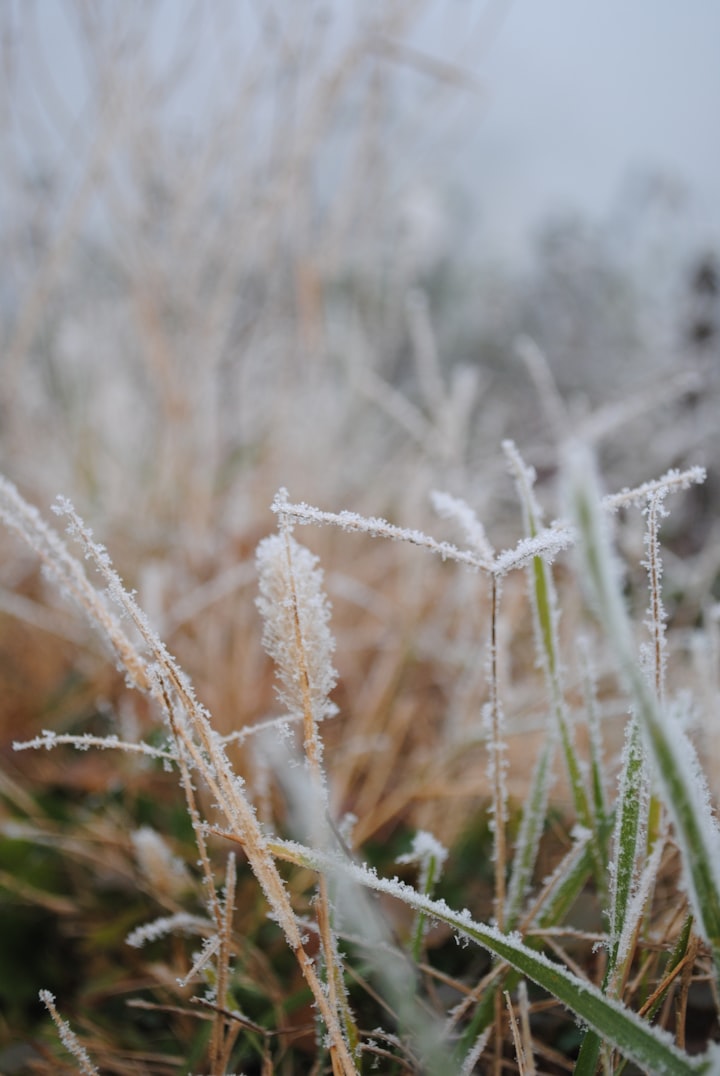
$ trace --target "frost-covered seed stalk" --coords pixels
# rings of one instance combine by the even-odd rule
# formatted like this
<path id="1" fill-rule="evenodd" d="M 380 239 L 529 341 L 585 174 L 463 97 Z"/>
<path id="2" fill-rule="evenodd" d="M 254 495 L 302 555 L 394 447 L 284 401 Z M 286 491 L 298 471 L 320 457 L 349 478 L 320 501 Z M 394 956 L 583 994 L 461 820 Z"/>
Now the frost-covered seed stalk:
<path id="1" fill-rule="evenodd" d="M 39 995 L 40 999 L 48 1010 L 58 1030 L 61 1041 L 66 1048 L 75 1058 L 78 1063 L 80 1070 L 88 1076 L 100 1076 L 99 1070 L 93 1065 L 87 1052 L 81 1044 L 68 1023 L 61 1018 L 55 1005 L 55 998 L 52 993 L 46 990 L 40 990 Z"/>
<path id="2" fill-rule="evenodd" d="M 257 553 L 260 594 L 257 603 L 264 620 L 263 644 L 275 662 L 279 684 L 278 694 L 291 715 L 303 721 L 304 747 L 309 779 L 314 844 L 325 849 L 328 842 L 329 795 L 322 760 L 322 743 L 318 726 L 322 719 L 335 713 L 336 709 L 329 697 L 337 679 L 331 660 L 335 642 L 329 629 L 330 607 L 323 588 L 323 574 L 314 555 L 293 538 L 288 523 L 280 515 L 280 533 L 261 541 Z M 321 873 L 318 879 L 317 919 L 327 974 L 328 1002 L 344 1025 L 348 1044 L 354 1049 L 358 1039 L 347 998 L 339 953 L 333 930 L 328 882 Z M 331 1055 L 336 1065 L 335 1047 L 331 1044 Z"/>

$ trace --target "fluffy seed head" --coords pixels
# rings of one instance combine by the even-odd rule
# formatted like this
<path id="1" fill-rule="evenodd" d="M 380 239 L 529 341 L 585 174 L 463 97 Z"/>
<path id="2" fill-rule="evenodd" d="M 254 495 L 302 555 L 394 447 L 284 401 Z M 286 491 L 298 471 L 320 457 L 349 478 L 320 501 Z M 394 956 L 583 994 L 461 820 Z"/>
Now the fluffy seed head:
<path id="1" fill-rule="evenodd" d="M 276 664 L 279 697 L 292 715 L 304 715 L 307 692 L 315 721 L 335 714 L 335 707 L 328 697 L 338 678 L 332 663 L 334 641 L 329 628 L 330 606 L 322 585 L 324 575 L 318 565 L 318 558 L 285 531 L 262 540 L 258 547 L 257 554 L 260 594 L 256 602 L 264 620 L 263 645 Z"/>

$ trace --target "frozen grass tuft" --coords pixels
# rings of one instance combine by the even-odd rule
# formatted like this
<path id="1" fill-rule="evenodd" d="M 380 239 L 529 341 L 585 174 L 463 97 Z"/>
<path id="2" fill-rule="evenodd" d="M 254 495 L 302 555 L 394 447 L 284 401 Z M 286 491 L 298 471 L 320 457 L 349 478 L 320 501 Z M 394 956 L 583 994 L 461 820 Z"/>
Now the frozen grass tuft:
<path id="1" fill-rule="evenodd" d="M 233 1072 L 252 1055 L 267 1069 L 290 1046 L 275 1047 L 273 1036 L 286 1034 L 277 1011 L 243 1013 L 253 938 L 243 933 L 249 903 L 263 902 L 264 967 L 275 960 L 288 978 L 281 938 L 313 1012 L 316 1070 L 350 1075 L 369 1069 L 382 1058 L 413 1072 L 484 1072 L 514 1057 L 518 1070 L 531 1074 L 547 1045 L 535 1009 L 551 1000 L 582 1026 L 576 1072 L 621 1072 L 628 1060 L 649 1072 L 679 1076 L 716 1071 L 711 1033 L 701 1053 L 686 1050 L 684 1023 L 691 983 L 717 977 L 720 964 L 720 837 L 704 773 L 687 729 L 688 703 L 671 701 L 672 637 L 662 597 L 661 525 L 671 496 L 704 479 L 699 467 L 603 499 L 589 453 L 579 444 L 567 446 L 563 465 L 568 519 L 544 526 L 532 470 L 509 441 L 503 446 L 519 497 L 525 533 L 512 548 L 497 554 L 471 505 L 452 494 L 433 494 L 435 511 L 461 534 L 463 546 L 374 517 L 293 504 L 284 490 L 274 501 L 279 531 L 257 546 L 258 610 L 264 622 L 263 645 L 274 664 L 281 714 L 223 736 L 92 533 L 65 500 L 57 507 L 103 588 L 93 585 L 82 563 L 6 481 L 0 487 L 3 517 L 106 639 L 130 686 L 143 692 L 159 719 L 165 744 L 100 734 L 43 732 L 17 748 L 125 751 L 147 765 L 170 765 L 176 774 L 196 845 L 193 863 L 181 861 L 174 843 L 153 825 L 137 826 L 127 840 L 138 879 L 164 909 L 124 934 L 132 949 L 190 944 L 173 977 L 181 994 L 196 990 L 194 1020 L 210 1027 L 200 1051 L 212 1073 Z M 356 818 L 351 783 L 343 780 L 342 736 L 327 753 L 320 732 L 346 720 L 331 694 L 337 686 L 329 602 L 318 558 L 293 536 L 297 524 L 335 528 L 399 542 L 447 561 L 444 579 L 469 570 L 484 581 L 486 597 L 484 720 L 475 724 L 488 764 L 472 772 L 488 835 L 483 857 L 462 865 L 467 890 L 486 868 L 492 879 L 484 908 L 467 906 L 455 883 L 459 851 L 420 825 L 393 860 L 413 882 L 394 877 L 392 855 L 381 856 L 379 870 L 341 819 Z M 503 592 L 525 573 L 535 669 L 530 670 L 543 719 L 543 734 L 534 756 L 525 753 L 526 800 L 518 805 L 509 793 L 518 753 L 510 750 Z M 644 623 L 634 624 L 620 587 L 621 568 L 610 539 L 609 518 L 620 507 L 646 518 L 644 566 L 650 598 Z M 629 717 L 617 773 L 610 772 L 596 668 L 613 653 Z M 568 798 L 565 845 L 547 870 L 546 856 L 556 752 L 562 759 Z M 97 1071 L 44 990 L 42 997 L 83 1072 Z M 229 751 L 254 736 L 253 766 L 242 778 Z M 583 618 L 583 644 L 577 652 L 565 632 L 566 605 Z M 669 885 L 682 914 L 668 920 L 656 894 Z M 590 930 L 575 924 L 589 892 L 599 911 Z M 559 587 L 552 563 L 562 557 L 565 582 Z M 575 939 L 586 960 L 570 955 L 566 939 Z M 576 546 L 575 576 L 563 554 Z M 262 799 L 264 823 L 259 823 L 254 800 Z M 584 591 L 596 620 L 580 607 Z M 483 662 L 482 635 L 476 640 L 477 660 Z M 275 802 L 280 791 L 287 801 L 284 813 Z M 671 867 L 677 846 L 681 865 Z"/>

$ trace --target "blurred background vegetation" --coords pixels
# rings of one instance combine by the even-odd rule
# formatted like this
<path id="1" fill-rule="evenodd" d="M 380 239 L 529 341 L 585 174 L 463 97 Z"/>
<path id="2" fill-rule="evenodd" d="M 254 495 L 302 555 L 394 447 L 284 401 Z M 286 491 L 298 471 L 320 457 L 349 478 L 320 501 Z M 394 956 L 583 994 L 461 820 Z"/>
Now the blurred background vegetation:
<path id="1" fill-rule="evenodd" d="M 668 524 L 668 605 L 678 633 L 717 626 L 717 542 L 720 271 L 718 244 L 682 171 L 637 158 L 619 173 L 614 195 L 593 209 L 549 201 L 505 249 L 485 222 L 516 210 L 494 202 L 482 176 L 496 167 L 480 135 L 500 106 L 502 38 L 528 15 L 525 3 L 417 0 L 275 3 L 4 0 L 1 5 L 0 182 L 0 467 L 42 511 L 63 492 L 90 523 L 226 734 L 274 713 L 270 669 L 261 651 L 253 558 L 256 542 L 274 526 L 268 507 L 278 487 L 329 510 L 347 508 L 434 530 L 426 494 L 441 487 L 472 502 L 499 547 L 519 534 L 519 516 L 498 444 L 510 436 L 539 471 L 539 493 L 553 514 L 556 429 L 542 352 L 574 425 L 597 443 L 609 487 L 638 483 L 672 467 L 701 462 L 711 469 L 706 487 L 686 498 Z M 79 618 L 45 584 L 32 557 L 3 535 L 0 539 L 0 903 L 0 1072 L 21 1072 L 31 1062 L 61 1071 L 36 991 L 47 986 L 96 1039 L 102 1071 L 169 1072 L 191 1061 L 172 1052 L 191 1040 L 186 1017 L 125 1008 L 128 996 L 172 997 L 188 946 L 180 940 L 148 959 L 123 944 L 129 928 L 179 899 L 149 876 L 130 834 L 149 825 L 194 864 L 190 828 L 172 776 L 145 761 L 102 753 L 13 753 L 12 743 L 45 729 L 152 736 L 154 716 L 130 694 Z M 451 842 L 463 831 L 482 915 L 486 834 L 476 816 L 486 794 L 479 713 L 484 697 L 485 586 L 407 551 L 326 533 L 300 536 L 322 555 L 335 612 L 341 718 L 326 731 L 337 809 L 358 815 L 357 839 L 387 863 L 415 824 Z M 522 585 L 508 585 L 505 603 L 507 712 L 514 731 L 539 735 L 537 683 Z M 247 1011 L 280 1024 L 282 960 L 263 939 L 264 913 L 247 879 Z M 713 659 L 714 636 L 695 646 L 680 634 L 681 674 Z M 628 521 L 620 538 L 637 562 L 642 554 L 641 531 Z M 237 764 L 267 797 L 249 749 L 237 752 Z M 511 791 L 521 798 L 525 774 L 511 769 Z M 609 96 L 602 123 L 621 122 Z M 517 146 L 516 170 L 535 167 Z M 552 81 L 534 60 L 527 76 Z M 570 602 L 565 629 L 571 638 L 576 614 Z M 710 126 L 715 100 L 696 121 Z M 529 121 L 549 133 L 552 116 Z"/>

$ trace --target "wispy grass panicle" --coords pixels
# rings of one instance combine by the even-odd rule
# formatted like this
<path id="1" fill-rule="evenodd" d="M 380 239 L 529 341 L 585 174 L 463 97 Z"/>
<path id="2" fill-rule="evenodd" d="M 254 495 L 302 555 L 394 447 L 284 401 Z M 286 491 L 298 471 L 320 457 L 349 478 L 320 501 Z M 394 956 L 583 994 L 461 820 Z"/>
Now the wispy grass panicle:
<path id="1" fill-rule="evenodd" d="M 278 682 L 278 695 L 292 716 L 303 716 L 310 705 L 314 722 L 337 713 L 330 696 L 338 677 L 331 661 L 335 645 L 330 628 L 330 606 L 323 587 L 323 574 L 317 557 L 298 543 L 290 533 L 282 532 L 264 539 L 259 545 L 256 554 L 260 593 L 256 603 L 264 621 L 263 645 L 275 664 Z"/>

